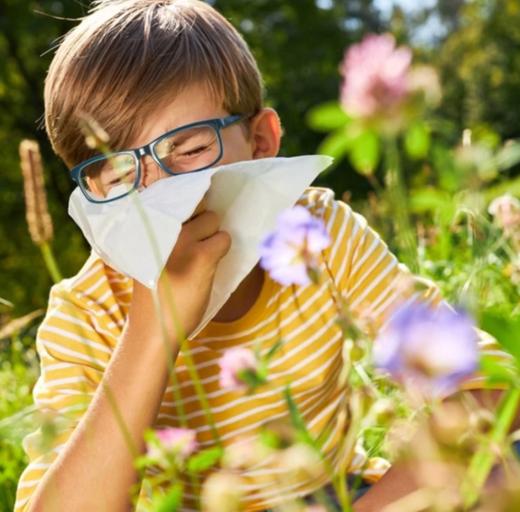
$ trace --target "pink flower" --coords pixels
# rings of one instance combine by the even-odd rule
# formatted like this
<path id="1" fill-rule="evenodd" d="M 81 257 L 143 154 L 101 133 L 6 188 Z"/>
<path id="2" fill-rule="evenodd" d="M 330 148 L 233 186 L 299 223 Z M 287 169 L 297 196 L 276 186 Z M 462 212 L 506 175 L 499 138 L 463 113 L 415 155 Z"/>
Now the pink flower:
<path id="1" fill-rule="evenodd" d="M 494 199 L 490 204 L 487 211 L 494 217 L 496 222 L 504 231 L 508 235 L 512 235 L 516 229 L 520 229 L 520 201 L 515 197 L 509 194 L 505 194 Z"/>
<path id="2" fill-rule="evenodd" d="M 226 351 L 219 361 L 220 371 L 220 387 L 225 389 L 234 390 L 243 390 L 247 388 L 246 382 L 243 377 L 244 373 L 251 372 L 254 376 L 258 369 L 258 363 L 254 353 L 251 350 L 239 347 L 235 347 Z"/>
<path id="3" fill-rule="evenodd" d="M 399 106 L 406 96 L 409 90 L 408 78 L 412 57 L 410 49 L 403 47 L 395 48 L 395 38 L 390 34 L 382 35 L 368 35 L 361 43 L 351 46 L 346 53 L 341 68 L 341 73 L 344 78 L 341 93 L 341 102 L 346 112 L 356 117 L 367 118 L 388 112 Z"/>
<path id="4" fill-rule="evenodd" d="M 196 438 L 196 434 L 193 430 L 182 428 L 167 428 L 156 430 L 155 433 L 159 442 L 159 446 L 148 443 L 147 448 L 147 455 L 153 458 L 160 459 L 163 452 L 179 455 L 182 458 L 187 458 L 198 449 L 198 445 Z"/>

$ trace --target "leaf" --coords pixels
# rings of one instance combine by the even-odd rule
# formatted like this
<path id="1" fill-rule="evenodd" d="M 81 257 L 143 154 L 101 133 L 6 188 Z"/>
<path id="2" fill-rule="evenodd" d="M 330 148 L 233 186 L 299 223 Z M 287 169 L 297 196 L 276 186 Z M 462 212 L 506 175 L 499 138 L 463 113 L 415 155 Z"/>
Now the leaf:
<path id="1" fill-rule="evenodd" d="M 279 349 L 280 349 L 284 342 L 284 340 L 280 338 L 276 342 L 269 350 L 266 355 L 265 359 L 268 363 Z"/>
<path id="2" fill-rule="evenodd" d="M 425 157 L 428 153 L 430 145 L 430 135 L 429 130 L 425 123 L 421 121 L 414 123 L 407 129 L 405 134 L 404 143 L 407 154 L 414 159 L 420 159 Z"/>
<path id="3" fill-rule="evenodd" d="M 308 111 L 306 118 L 308 126 L 316 131 L 329 132 L 345 126 L 351 122 L 351 119 L 341 107 L 337 101 L 331 101 L 317 106 Z"/>
<path id="4" fill-rule="evenodd" d="M 265 363 L 261 363 L 257 370 L 247 368 L 237 372 L 237 376 L 240 380 L 246 384 L 250 392 L 254 391 L 258 386 L 265 384 L 267 379 L 268 371 L 267 367 Z"/>
<path id="5" fill-rule="evenodd" d="M 450 195 L 443 191 L 429 187 L 416 190 L 413 191 L 410 202 L 411 209 L 416 213 L 423 213 L 429 211 L 434 211 L 440 208 L 446 208 L 451 202 Z"/>
<path id="6" fill-rule="evenodd" d="M 352 142 L 352 146 L 350 156 L 351 162 L 354 167 L 360 174 L 369 175 L 373 173 L 379 161 L 380 155 L 380 145 L 379 140 L 376 134 L 369 130 L 365 130 L 358 135 Z"/>
<path id="7" fill-rule="evenodd" d="M 327 155 L 334 158 L 333 164 L 320 174 L 324 176 L 334 169 L 338 162 L 346 156 L 350 147 L 351 142 L 345 130 L 341 129 L 332 133 L 325 138 L 320 145 L 317 150 L 319 154 Z"/>
<path id="8" fill-rule="evenodd" d="M 512 141 L 505 145 L 497 152 L 496 159 L 496 164 L 501 171 L 506 170 L 512 167 L 520 162 L 520 142 Z"/>
<path id="9" fill-rule="evenodd" d="M 14 304 L 9 301 L 8 300 L 1 297 L 0 298 L 0 306 L 4 306 L 10 308 L 14 308 Z"/>
<path id="10" fill-rule="evenodd" d="M 187 467 L 188 471 L 194 473 L 198 473 L 206 470 L 212 467 L 219 461 L 223 454 L 222 448 L 218 447 L 213 447 L 199 452 L 190 458 L 187 462 Z"/>
<path id="11" fill-rule="evenodd" d="M 520 363 L 520 316 L 514 317 L 510 317 L 504 313 L 499 311 L 486 311 L 481 315 L 480 322 L 480 327 L 496 338 L 500 345 L 516 358 L 517 363 Z"/>
<path id="12" fill-rule="evenodd" d="M 305 422 L 298 409 L 297 405 L 294 401 L 289 387 L 287 386 L 284 391 L 284 396 L 287 403 L 292 423 L 302 441 L 311 446 L 315 447 L 316 445 L 313 439 L 308 430 Z"/>
<path id="13" fill-rule="evenodd" d="M 510 363 L 507 363 L 502 360 L 492 356 L 483 355 L 480 359 L 480 371 L 487 379 L 488 384 L 495 383 L 512 384 L 516 379 L 515 370 Z"/>
<path id="14" fill-rule="evenodd" d="M 155 512 L 174 512 L 180 507 L 182 497 L 183 489 L 181 483 L 175 483 L 173 487 L 169 489 L 166 495 L 160 502 L 158 506 L 156 507 Z"/>

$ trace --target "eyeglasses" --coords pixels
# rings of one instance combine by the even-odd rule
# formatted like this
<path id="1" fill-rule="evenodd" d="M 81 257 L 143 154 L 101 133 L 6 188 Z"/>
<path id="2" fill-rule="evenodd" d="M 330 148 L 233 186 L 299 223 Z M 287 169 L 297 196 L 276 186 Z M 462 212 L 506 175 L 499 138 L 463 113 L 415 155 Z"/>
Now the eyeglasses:
<path id="1" fill-rule="evenodd" d="M 75 166 L 71 171 L 71 177 L 79 186 L 86 198 L 93 203 L 108 203 L 119 199 L 140 188 L 141 184 L 141 160 L 144 155 L 150 155 L 157 165 L 169 175 L 177 175 L 202 171 L 213 166 L 223 157 L 223 147 L 221 130 L 248 117 L 244 115 L 231 115 L 226 117 L 195 122 L 167 132 L 142 147 L 95 156 Z"/>

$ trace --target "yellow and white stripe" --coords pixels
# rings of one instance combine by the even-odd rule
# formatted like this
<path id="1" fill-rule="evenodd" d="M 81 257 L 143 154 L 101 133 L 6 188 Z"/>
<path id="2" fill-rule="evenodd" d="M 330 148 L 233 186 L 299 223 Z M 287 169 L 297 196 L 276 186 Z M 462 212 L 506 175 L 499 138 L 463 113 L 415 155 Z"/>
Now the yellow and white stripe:
<path id="1" fill-rule="evenodd" d="M 298 287 L 283 287 L 266 276 L 260 295 L 251 309 L 240 319 L 227 323 L 212 322 L 191 342 L 192 355 L 213 413 L 217 429 L 224 445 L 253 434 L 265 422 L 289 417 L 282 391 L 290 382 L 293 397 L 314 436 L 329 432 L 324 447 L 328 460 L 338 463 L 338 445 L 343 433 L 337 419 L 349 391 L 337 386 L 341 363 L 342 335 L 335 321 L 337 311 L 329 283 L 324 277 L 321 283 Z M 54 286 L 51 291 L 48 312 L 38 331 L 36 345 L 41 361 L 41 374 L 33 393 L 36 406 L 68 421 L 47 451 L 42 449 L 42 431 L 38 430 L 24 438 L 24 446 L 30 461 L 19 482 L 15 512 L 24 512 L 37 485 L 67 441 L 93 396 L 124 326 L 132 295 L 132 281 L 109 267 L 98 257 L 92 255 L 77 275 Z M 362 216 L 353 212 L 344 202 L 334 200 L 332 190 L 313 187 L 308 189 L 299 202 L 325 221 L 333 243 L 324 253 L 323 276 L 327 265 L 337 287 L 353 312 L 370 317 L 378 329 L 387 321 L 396 305 L 405 300 L 419 300 L 419 293 L 407 297 L 398 283 L 408 272 L 396 259 Z M 218 360 L 226 349 L 236 346 L 255 347 L 267 352 L 280 338 L 285 341 L 271 362 L 268 383 L 251 396 L 221 389 L 218 382 L 219 374 Z M 311 492 L 327 482 L 326 477 L 300 482 L 285 482 L 267 460 L 242 474 L 247 484 L 246 511 L 257 511 L 271 506 L 282 496 L 297 496 Z M 177 359 L 175 370 L 189 428 L 196 430 L 198 442 L 203 446 L 210 446 L 213 441 L 182 354 Z M 155 426 L 180 426 L 171 382 L 165 392 Z M 370 481 L 377 481 L 388 468 L 379 458 L 364 464 Z M 441 299 L 436 287 L 430 283 L 420 295 L 437 305 Z M 196 490 L 187 483 L 185 510 L 193 510 Z M 487 338 L 484 349 L 491 352 L 496 349 Z M 366 455 L 360 452 L 356 460 L 366 460 Z"/>

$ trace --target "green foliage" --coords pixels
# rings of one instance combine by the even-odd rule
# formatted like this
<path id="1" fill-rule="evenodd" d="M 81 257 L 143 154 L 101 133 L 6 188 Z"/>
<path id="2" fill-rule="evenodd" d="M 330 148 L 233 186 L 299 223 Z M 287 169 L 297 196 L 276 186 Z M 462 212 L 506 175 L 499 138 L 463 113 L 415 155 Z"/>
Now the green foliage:
<path id="1" fill-rule="evenodd" d="M 183 490 L 182 485 L 178 484 L 174 484 L 168 491 L 166 495 L 159 503 L 155 509 L 155 512 L 175 512 L 181 504 Z"/>
<path id="2" fill-rule="evenodd" d="M 35 383 L 38 372 L 36 354 L 32 346 L 33 342 L 34 330 L 30 329 L 22 336 L 18 336 L 5 340 L 0 340 L 0 510 L 12 510 L 14 502 L 17 483 L 20 475 L 28 461 L 21 444 L 22 438 L 36 427 L 32 420 L 31 409 L 32 398 L 30 393 Z"/>
<path id="3" fill-rule="evenodd" d="M 514 356 L 520 366 L 520 316 L 511 316 L 509 312 L 488 310 L 483 313 L 480 320 L 480 324 L 482 328 L 494 336 L 509 353 Z"/>
<path id="4" fill-rule="evenodd" d="M 414 159 L 420 159 L 425 158 L 428 154 L 430 143 L 430 134 L 427 125 L 421 121 L 415 121 L 406 131 L 404 141 L 407 154 Z"/>
<path id="5" fill-rule="evenodd" d="M 517 138 L 520 134 L 520 113 L 516 107 L 518 92 L 520 85 L 520 53 L 514 50 L 520 42 L 518 27 L 520 23 L 520 11 L 517 0 L 488 0 L 481 2 L 467 2 L 459 14 L 459 29 L 449 34 L 432 56 L 443 76 L 444 96 L 442 111 L 443 116 L 456 122 L 460 130 L 467 127 L 474 128 L 479 125 L 488 125 L 503 138 Z"/>
<path id="6" fill-rule="evenodd" d="M 404 132 L 399 144 L 410 219 L 418 234 L 420 273 L 435 280 L 450 303 L 462 303 L 480 314 L 481 323 L 520 363 L 519 283 L 512 278 L 513 247 L 498 228 L 491 223 L 485 209 L 490 200 L 507 191 L 520 196 L 520 143 L 506 140 L 520 137 L 520 111 L 516 105 L 520 82 L 520 31 L 520 11 L 517 0 L 490 0 L 462 3 L 439 0 L 437 8 L 453 31 L 430 47 L 417 49 L 422 60 L 435 64 L 442 77 L 444 94 L 441 106 L 426 120 L 417 118 Z M 339 81 L 338 66 L 345 47 L 366 32 L 386 29 L 371 1 L 333 0 L 329 9 L 319 8 L 314 1 L 265 0 L 252 2 L 237 0 L 214 0 L 213 4 L 243 32 L 265 76 L 266 103 L 279 111 L 285 131 L 281 155 L 294 155 L 319 151 L 335 157 L 335 164 L 317 183 L 351 195 L 354 208 L 362 212 L 394 250 L 398 249 L 388 203 L 374 195 L 384 180 L 381 141 L 374 132 L 357 128 L 337 103 Z M 42 129 L 37 127 L 43 113 L 42 91 L 45 73 L 52 57 L 51 47 L 75 22 L 67 19 L 85 15 L 86 7 L 80 3 L 51 0 L 0 0 L 0 151 L 2 167 L 0 226 L 1 309 L 0 328 L 13 318 L 45 306 L 51 282 L 38 249 L 31 243 L 26 227 L 17 146 L 22 137 L 36 138 L 42 147 L 51 215 L 55 224 L 54 252 L 66 276 L 78 271 L 89 250 L 67 213 L 67 199 L 73 187 L 64 167 L 53 154 Z M 34 347 L 34 328 L 25 327 L 0 343 L 0 510 L 12 510 L 18 477 L 27 461 L 20 440 L 33 428 L 30 393 L 39 373 Z M 500 365 L 492 358 L 482 358 L 481 369 L 490 382 L 516 383 L 517 369 Z M 206 450 L 189 459 L 188 468 L 195 473 L 209 469 L 221 456 L 220 448 Z M 285 398 L 300 440 L 315 445 L 287 388 Z M 176 510 L 183 489 L 174 485 L 156 510 Z M 371 453 L 380 453 L 385 430 L 376 426 L 367 433 Z M 407 39 L 414 27 L 398 14 L 394 18 L 400 40 Z M 460 147 L 463 130 L 470 128 L 472 137 L 471 151 Z"/>
<path id="7" fill-rule="evenodd" d="M 79 231 L 67 215 L 67 202 L 72 186 L 65 167 L 53 154 L 44 132 L 39 126 L 43 113 L 43 85 L 46 71 L 51 61 L 54 47 L 60 36 L 76 24 L 75 20 L 87 13 L 89 2 L 67 2 L 60 0 L 0 0 L 0 108 L 3 114 L 0 120 L 0 154 L 2 158 L 2 186 L 0 190 L 0 267 L 3 296 L 15 305 L 17 315 L 45 306 L 51 281 L 46 273 L 39 250 L 30 242 L 24 217 L 23 189 L 16 148 L 22 138 L 36 138 L 41 146 L 45 166 L 48 197 L 55 228 L 53 247 L 59 266 L 66 276 L 74 275 L 88 256 L 88 248 Z M 295 155 L 315 152 L 322 136 L 308 129 L 303 122 L 309 109 L 323 100 L 336 98 L 338 89 L 338 63 L 347 44 L 359 38 L 360 33 L 382 29 L 382 23 L 372 1 L 356 1 L 334 0 L 328 9 L 319 8 L 314 0 L 291 2 L 280 0 L 245 2 L 237 0 L 217 0 L 210 2 L 239 28 L 250 45 L 264 75 L 266 88 L 266 103 L 279 111 L 284 127 L 282 155 Z"/>
<path id="8" fill-rule="evenodd" d="M 200 473 L 205 471 L 209 469 L 215 465 L 222 458 L 223 452 L 222 448 L 217 446 L 203 450 L 197 453 L 190 458 L 187 463 L 187 467 L 189 472 L 196 473 Z"/>

